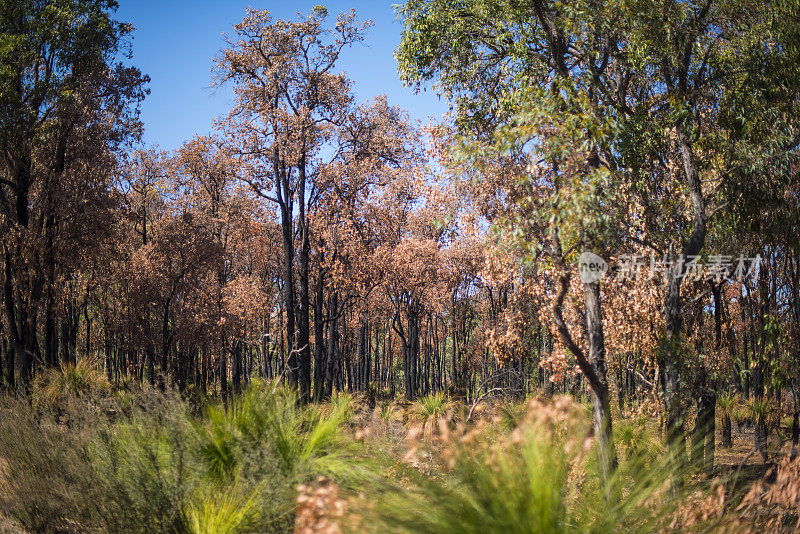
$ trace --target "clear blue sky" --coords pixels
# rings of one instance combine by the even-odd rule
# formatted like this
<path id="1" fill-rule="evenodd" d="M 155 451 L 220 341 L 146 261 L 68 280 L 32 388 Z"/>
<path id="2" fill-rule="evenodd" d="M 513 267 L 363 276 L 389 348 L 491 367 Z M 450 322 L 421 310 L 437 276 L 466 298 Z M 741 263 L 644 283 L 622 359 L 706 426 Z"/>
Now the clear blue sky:
<path id="1" fill-rule="evenodd" d="M 145 127 L 144 143 L 171 150 L 196 134 L 210 134 L 213 129 L 212 121 L 230 110 L 233 93 L 228 89 L 210 89 L 212 60 L 223 45 L 221 33 L 232 33 L 232 26 L 242 20 L 247 6 L 269 10 L 275 19 L 294 19 L 298 11 L 306 15 L 316 3 L 324 5 L 329 9 L 329 20 L 334 20 L 339 13 L 355 7 L 358 20 L 372 19 L 374 23 L 364 44 L 356 45 L 344 53 L 337 68 L 353 79 L 357 102 L 367 101 L 379 94 L 386 94 L 390 103 L 407 110 L 412 118 L 426 123 L 430 117 L 438 120 L 448 107 L 431 90 L 417 95 L 409 88 L 404 88 L 398 77 L 393 52 L 399 43 L 401 26 L 396 20 L 392 3 L 358 1 L 344 2 L 300 2 L 199 0 L 191 1 L 120 0 L 116 19 L 132 23 L 136 29 L 132 40 L 133 55 L 132 62 L 151 77 L 151 93 L 142 105 L 142 117 Z"/>

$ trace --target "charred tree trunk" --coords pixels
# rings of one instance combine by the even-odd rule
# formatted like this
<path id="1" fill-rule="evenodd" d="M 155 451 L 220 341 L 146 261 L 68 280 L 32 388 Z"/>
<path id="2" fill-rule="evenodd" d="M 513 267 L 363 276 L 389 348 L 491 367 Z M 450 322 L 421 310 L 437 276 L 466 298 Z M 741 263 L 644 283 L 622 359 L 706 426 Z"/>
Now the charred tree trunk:
<path id="1" fill-rule="evenodd" d="M 232 381 L 233 391 L 236 395 L 241 392 L 242 374 L 243 367 L 242 356 L 242 345 L 240 339 L 233 342 L 232 350 L 233 364 L 233 372 Z"/>
<path id="2" fill-rule="evenodd" d="M 283 243 L 284 261 L 284 304 L 286 332 L 286 350 L 288 354 L 287 371 L 288 382 L 293 388 L 298 388 L 300 376 L 295 331 L 296 322 L 295 311 L 296 300 L 295 295 L 293 266 L 294 262 L 294 239 L 293 230 L 292 195 L 285 170 L 281 172 L 276 172 L 277 197 L 280 205 L 282 239 Z M 280 167 L 276 164 L 276 170 Z"/>
<path id="3" fill-rule="evenodd" d="M 323 307 L 324 287 L 324 275 L 322 267 L 323 257 L 321 256 L 317 276 L 315 292 L 314 327 L 315 337 L 314 378 L 313 397 L 315 402 L 321 402 L 324 397 L 324 387 L 327 367 L 325 359 Z"/>
<path id="4" fill-rule="evenodd" d="M 223 335 L 219 350 L 219 370 L 220 392 L 223 402 L 227 407 L 228 397 L 228 379 L 227 356 L 227 345 L 225 337 Z"/>
<path id="5" fill-rule="evenodd" d="M 692 435 L 692 448 L 691 461 L 697 467 L 702 469 L 709 475 L 713 469 L 715 449 L 716 416 L 715 412 L 717 397 L 714 390 L 704 385 L 697 401 L 697 415 L 694 429 Z"/>
<path id="6" fill-rule="evenodd" d="M 336 361 L 338 357 L 338 301 L 337 294 L 334 292 L 331 298 L 329 313 L 332 317 L 329 327 L 329 335 L 328 348 L 326 362 L 325 385 L 325 391 L 324 395 L 326 398 L 332 396 L 334 380 L 337 372 Z"/>
<path id="7" fill-rule="evenodd" d="M 722 446 L 726 448 L 732 448 L 732 423 L 730 415 L 726 410 L 722 417 Z"/>
<path id="8" fill-rule="evenodd" d="M 367 324 L 361 324 L 361 348 L 362 354 L 361 361 L 363 362 L 362 381 L 362 389 L 368 389 L 370 380 L 371 362 L 370 330 Z"/>
<path id="9" fill-rule="evenodd" d="M 306 201 L 305 197 L 306 181 L 305 156 L 300 160 L 299 173 L 298 208 L 300 233 L 299 270 L 299 278 L 300 292 L 299 305 L 297 358 L 300 401 L 307 404 L 310 400 L 311 388 L 311 361 L 310 338 L 310 296 L 309 292 L 310 260 L 310 233 L 309 222 L 306 210 Z"/>

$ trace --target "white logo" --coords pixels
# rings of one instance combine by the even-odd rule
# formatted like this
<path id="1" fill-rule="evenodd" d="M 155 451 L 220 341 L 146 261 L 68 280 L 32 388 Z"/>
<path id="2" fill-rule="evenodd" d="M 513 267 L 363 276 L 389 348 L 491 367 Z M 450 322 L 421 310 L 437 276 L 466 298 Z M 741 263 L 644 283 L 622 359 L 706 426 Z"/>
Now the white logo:
<path id="1" fill-rule="evenodd" d="M 579 270 L 580 278 L 583 283 L 588 284 L 595 282 L 603 278 L 608 270 L 608 264 L 604 259 L 593 253 L 589 252 L 583 252 L 579 258 Z"/>

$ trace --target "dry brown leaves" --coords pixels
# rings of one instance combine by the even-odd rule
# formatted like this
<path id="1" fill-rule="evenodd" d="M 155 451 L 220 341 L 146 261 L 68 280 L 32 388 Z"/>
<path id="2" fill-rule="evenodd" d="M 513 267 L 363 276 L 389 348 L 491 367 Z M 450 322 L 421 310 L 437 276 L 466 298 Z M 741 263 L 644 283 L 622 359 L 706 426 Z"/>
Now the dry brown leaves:
<path id="1" fill-rule="evenodd" d="M 296 501 L 298 506 L 296 511 L 295 526 L 295 534 L 321 533 L 328 534 L 339 534 L 343 532 L 340 523 L 347 509 L 347 501 L 339 496 L 339 487 L 327 478 L 318 476 L 316 486 L 302 484 L 297 487 L 298 495 Z"/>
<path id="2" fill-rule="evenodd" d="M 793 531 L 800 528 L 800 459 L 792 460 L 788 457 L 783 459 L 778 466 L 768 471 L 764 478 L 755 482 L 737 509 L 742 512 L 742 518 L 751 520 L 775 532 L 788 531 Z"/>
<path id="3" fill-rule="evenodd" d="M 689 495 L 673 514 L 668 527 L 669 531 L 682 531 L 721 517 L 724 510 L 725 498 L 725 489 L 723 485 L 717 485 L 711 492 L 705 491 L 697 491 Z"/>

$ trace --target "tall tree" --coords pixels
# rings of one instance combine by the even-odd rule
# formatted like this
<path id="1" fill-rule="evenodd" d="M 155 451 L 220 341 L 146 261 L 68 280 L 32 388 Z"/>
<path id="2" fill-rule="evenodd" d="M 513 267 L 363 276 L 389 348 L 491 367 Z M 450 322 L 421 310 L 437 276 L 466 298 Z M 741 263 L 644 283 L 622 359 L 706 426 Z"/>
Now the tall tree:
<path id="1" fill-rule="evenodd" d="M 235 105 L 221 125 L 233 153 L 241 157 L 247 166 L 242 176 L 258 196 L 275 204 L 280 214 L 285 264 L 284 284 L 287 340 L 289 345 L 289 380 L 300 389 L 302 400 L 310 399 L 311 376 L 310 335 L 310 255 L 311 229 L 309 223 L 310 204 L 314 202 L 318 192 L 315 182 L 318 172 L 316 161 L 322 148 L 330 140 L 334 124 L 340 122 L 352 99 L 347 78 L 333 71 L 343 49 L 362 40 L 369 23 L 356 24 L 354 13 L 340 15 L 331 29 L 323 24 L 328 11 L 317 7 L 309 16 L 297 22 L 273 21 L 269 12 L 249 9 L 243 22 L 235 26 L 236 38 L 225 38 L 228 45 L 216 59 L 216 85 L 233 83 L 236 96 Z M 296 297 L 295 276 L 295 256 L 297 256 L 300 296 Z"/>
<path id="2" fill-rule="evenodd" d="M 642 199 L 644 189 L 660 194 L 645 201 L 647 207 L 633 216 L 619 218 L 622 242 L 644 243 L 668 257 L 663 305 L 664 325 L 660 358 L 667 409 L 667 433 L 672 452 L 681 462 L 685 454 L 684 427 L 687 378 L 683 358 L 681 285 L 689 257 L 702 253 L 713 214 L 747 193 L 769 187 L 765 181 L 752 179 L 778 161 L 789 161 L 799 142 L 793 119 L 797 101 L 795 28 L 798 14 L 789 2 L 777 2 L 762 10 L 748 2 L 711 0 L 697 4 L 667 0 L 655 3 L 534 1 L 522 4 L 476 0 L 454 6 L 442 1 L 410 0 L 402 10 L 406 29 L 397 55 L 406 81 L 417 84 L 435 78 L 455 105 L 457 125 L 481 139 L 491 139 L 498 125 L 532 127 L 527 135 L 512 137 L 511 141 L 525 141 L 547 156 L 532 163 L 549 165 L 555 184 L 571 173 L 588 201 L 584 206 L 601 211 L 617 207 L 624 216 L 632 195 Z M 556 207 L 556 221 L 585 221 L 586 213 L 571 202 Z M 599 294 L 588 284 L 586 296 L 587 319 L 599 315 L 590 311 Z M 565 246 L 554 247 L 556 263 L 572 246 L 570 239 Z M 588 336 L 599 344 L 588 352 L 601 355 L 602 336 Z M 564 171 L 571 159 L 577 174 Z M 676 205 L 670 201 L 677 195 L 686 201 Z M 564 337 L 557 312 L 554 319 Z"/>

